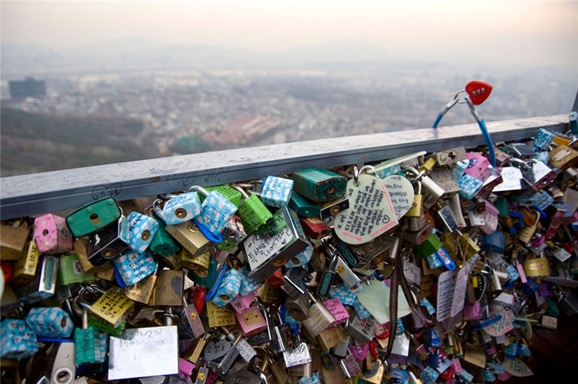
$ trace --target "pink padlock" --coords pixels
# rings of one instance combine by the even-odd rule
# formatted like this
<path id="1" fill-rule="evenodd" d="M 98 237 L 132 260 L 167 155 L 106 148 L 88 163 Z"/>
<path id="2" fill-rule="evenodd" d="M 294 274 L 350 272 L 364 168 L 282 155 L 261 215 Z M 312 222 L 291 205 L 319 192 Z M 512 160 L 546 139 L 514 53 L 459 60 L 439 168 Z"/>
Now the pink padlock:
<path id="1" fill-rule="evenodd" d="M 498 226 L 498 213 L 494 214 L 488 210 L 486 209 L 481 215 L 484 221 L 484 225 L 479 226 L 478 228 L 483 232 L 486 234 L 491 234 L 495 232 Z"/>
<path id="2" fill-rule="evenodd" d="M 454 369 L 454 373 L 460 373 L 464 370 L 463 369 L 461 365 L 460 359 L 456 358 L 453 358 L 452 360 L 452 364 Z"/>
<path id="3" fill-rule="evenodd" d="M 481 307 L 480 302 L 476 301 L 473 303 L 466 303 L 464 306 L 463 315 L 464 319 L 469 320 L 476 320 L 480 318 Z"/>
<path id="4" fill-rule="evenodd" d="M 362 344 L 360 345 L 355 345 L 349 346 L 349 350 L 352 355 L 358 360 L 364 360 L 369 350 L 369 344 Z"/>
<path id="5" fill-rule="evenodd" d="M 329 310 L 329 312 L 333 315 L 336 320 L 329 325 L 328 328 L 334 327 L 339 324 L 345 323 L 349 318 L 349 315 L 345 308 L 341 302 L 338 298 L 334 298 L 326 301 L 322 304 Z"/>
<path id="6" fill-rule="evenodd" d="M 235 313 L 236 318 L 239 326 L 244 336 L 249 336 L 258 332 L 265 329 L 267 326 L 266 322 L 259 308 L 254 306 L 240 313 Z"/>
<path id="7" fill-rule="evenodd" d="M 485 157 L 479 154 L 472 152 L 467 152 L 467 159 L 470 161 L 464 173 L 469 175 L 483 182 L 487 180 L 492 174 L 492 168 L 490 168 L 490 164 L 489 160 Z"/>
<path id="8" fill-rule="evenodd" d="M 496 378 L 500 381 L 506 381 L 512 377 L 507 371 L 505 371 L 502 373 L 496 374 Z"/>
<path id="9" fill-rule="evenodd" d="M 72 235 L 68 228 L 64 218 L 51 214 L 46 214 L 35 219 L 34 224 L 34 236 L 40 253 L 57 254 L 67 252 L 73 249 Z"/>
<path id="10" fill-rule="evenodd" d="M 241 313 L 246 310 L 250 308 L 253 301 L 257 294 L 255 290 L 246 296 L 242 297 L 239 295 L 232 301 L 229 304 L 234 308 L 237 313 Z"/>
<path id="11" fill-rule="evenodd" d="M 179 375 L 183 375 L 186 380 L 184 381 L 188 381 L 188 380 L 192 374 L 193 370 L 194 370 L 195 366 L 192 362 L 189 362 L 189 361 L 179 357 Z"/>

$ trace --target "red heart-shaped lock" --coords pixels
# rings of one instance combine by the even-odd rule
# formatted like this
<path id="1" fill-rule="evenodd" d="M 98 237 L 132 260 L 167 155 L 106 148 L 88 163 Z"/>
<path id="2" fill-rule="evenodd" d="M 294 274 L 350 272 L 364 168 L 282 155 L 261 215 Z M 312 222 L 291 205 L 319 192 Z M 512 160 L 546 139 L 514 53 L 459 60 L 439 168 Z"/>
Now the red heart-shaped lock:
<path id="1" fill-rule="evenodd" d="M 490 84 L 480 81 L 472 81 L 465 85 L 465 89 L 474 105 L 479 105 L 483 103 L 489 96 L 493 88 Z"/>

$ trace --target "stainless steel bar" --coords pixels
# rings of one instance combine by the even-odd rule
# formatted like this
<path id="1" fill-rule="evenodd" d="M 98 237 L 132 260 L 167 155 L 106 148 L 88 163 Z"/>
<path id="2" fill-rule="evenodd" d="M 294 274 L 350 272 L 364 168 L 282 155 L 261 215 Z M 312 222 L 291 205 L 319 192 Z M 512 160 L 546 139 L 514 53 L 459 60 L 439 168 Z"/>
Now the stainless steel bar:
<path id="1" fill-rule="evenodd" d="M 462 125 L 374 134 L 325 139 L 179 156 L 17 176 L 0 178 L 0 219 L 7 219 L 75 208 L 90 201 L 109 195 L 119 201 L 183 190 L 192 185 L 210 186 L 289 173 L 308 167 L 327 167 L 379 161 L 422 150 L 434 151 L 447 149 L 462 145 L 469 147 L 485 144 L 477 124 Z M 523 139 L 533 136 L 539 128 L 560 132 L 568 129 L 568 114 L 491 122 L 486 125 L 495 142 Z"/>

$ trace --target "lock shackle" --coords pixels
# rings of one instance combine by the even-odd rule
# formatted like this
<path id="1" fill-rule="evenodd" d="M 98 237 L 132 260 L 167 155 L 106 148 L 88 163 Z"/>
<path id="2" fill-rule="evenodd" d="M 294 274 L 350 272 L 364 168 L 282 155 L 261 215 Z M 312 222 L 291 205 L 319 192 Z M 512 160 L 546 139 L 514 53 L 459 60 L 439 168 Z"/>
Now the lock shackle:
<path id="1" fill-rule="evenodd" d="M 375 167 L 370 165 L 366 165 L 360 168 L 359 170 L 355 165 L 353 170 L 354 172 L 354 177 L 353 175 L 354 181 L 354 185 L 356 186 L 360 185 L 359 184 L 358 178 L 359 180 L 359 175 L 363 173 L 364 172 L 370 172 L 374 170 L 376 168 Z"/>
<path id="2" fill-rule="evenodd" d="M 254 347 L 254 349 L 257 354 L 253 359 L 253 360 L 249 368 L 251 370 L 259 370 L 258 373 L 263 373 L 267 370 L 270 360 L 269 354 L 268 354 L 266 349 L 262 347 L 258 346 Z M 260 364 L 257 364 L 257 357 L 261 357 L 261 361 Z"/>
<path id="3" fill-rule="evenodd" d="M 418 171 L 416 168 L 412 167 L 406 167 L 408 168 L 404 168 L 404 171 L 412 174 L 415 176 L 413 180 L 411 178 L 410 181 L 415 183 L 420 181 L 426 174 L 426 170 Z"/>
<path id="4" fill-rule="evenodd" d="M 521 165 L 521 168 L 526 169 L 527 169 L 530 167 L 528 163 L 528 162 L 525 161 L 517 158 L 510 158 L 509 161 L 511 163 L 514 165 Z M 520 168 L 519 166 L 518 168 Z"/>
<path id="5" fill-rule="evenodd" d="M 239 184 L 234 183 L 230 185 L 232 186 L 231 187 L 235 189 L 240 192 L 244 200 L 249 198 L 249 195 L 246 190 L 242 188 Z"/>
<path id="6" fill-rule="evenodd" d="M 205 196 L 205 197 L 209 195 L 209 193 L 207 190 L 200 186 L 192 186 L 186 191 L 189 192 L 199 192 Z"/>
<path id="7" fill-rule="evenodd" d="M 77 296 L 73 299 L 73 303 L 77 304 L 80 308 L 89 310 L 96 300 L 91 302 L 84 297 L 87 293 L 100 297 L 106 292 L 99 287 L 92 285 L 88 285 L 81 288 L 77 294 Z"/>

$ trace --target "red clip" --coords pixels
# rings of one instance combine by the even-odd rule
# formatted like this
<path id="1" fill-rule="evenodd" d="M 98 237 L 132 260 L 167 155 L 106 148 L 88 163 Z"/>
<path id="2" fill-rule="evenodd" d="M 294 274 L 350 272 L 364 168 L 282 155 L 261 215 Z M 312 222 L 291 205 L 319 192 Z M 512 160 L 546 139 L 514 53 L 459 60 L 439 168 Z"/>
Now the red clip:
<path id="1" fill-rule="evenodd" d="M 270 286 L 277 287 L 282 287 L 284 283 L 283 275 L 281 270 L 279 267 L 273 274 L 273 275 L 268 278 L 267 277 L 267 281 Z"/>
<path id="2" fill-rule="evenodd" d="M 192 298 L 192 303 L 194 304 L 197 311 L 200 314 L 204 308 L 207 290 L 205 287 L 201 286 L 195 286 L 190 289 L 188 298 L 190 303 Z"/>
<path id="3" fill-rule="evenodd" d="M 493 87 L 489 84 L 485 82 L 479 81 L 471 81 L 464 87 L 471 100 L 474 105 L 479 105 L 483 103 L 489 96 L 492 91 Z"/>
<path id="4" fill-rule="evenodd" d="M 7 282 L 10 278 L 12 274 L 13 270 L 12 264 L 8 262 L 4 261 L 1 262 L 1 267 L 4 277 L 4 281 Z"/>
<path id="5" fill-rule="evenodd" d="M 374 360 L 377 360 L 378 358 L 378 351 L 376 343 L 374 339 L 372 339 L 369 344 L 369 350 L 371 355 Z"/>

